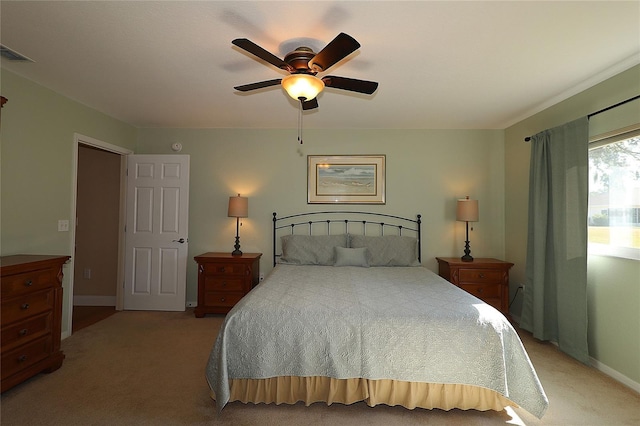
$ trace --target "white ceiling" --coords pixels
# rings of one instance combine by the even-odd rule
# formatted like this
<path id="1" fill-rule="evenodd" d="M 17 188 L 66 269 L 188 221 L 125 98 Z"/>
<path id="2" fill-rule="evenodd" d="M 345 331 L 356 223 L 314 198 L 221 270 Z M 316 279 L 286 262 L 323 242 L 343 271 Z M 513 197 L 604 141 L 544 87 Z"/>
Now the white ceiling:
<path id="1" fill-rule="evenodd" d="M 640 2 L 472 1 L 312 1 L 284 2 L 262 1 L 104 1 L 1 1 L 1 43 L 36 62 L 19 63 L 2 60 L 2 67 L 86 105 L 138 127 L 229 128 L 296 128 L 298 107 L 278 86 L 248 93 L 235 92 L 233 86 L 283 77 L 285 72 L 263 62 L 230 44 L 234 38 L 247 38 L 281 58 L 300 44 L 318 51 L 342 31 L 352 35 L 363 47 L 330 69 L 329 74 L 380 82 L 373 97 L 329 88 L 318 96 L 320 108 L 305 113 L 304 126 L 308 128 L 396 128 L 501 129 L 622 71 L 640 63 Z"/>

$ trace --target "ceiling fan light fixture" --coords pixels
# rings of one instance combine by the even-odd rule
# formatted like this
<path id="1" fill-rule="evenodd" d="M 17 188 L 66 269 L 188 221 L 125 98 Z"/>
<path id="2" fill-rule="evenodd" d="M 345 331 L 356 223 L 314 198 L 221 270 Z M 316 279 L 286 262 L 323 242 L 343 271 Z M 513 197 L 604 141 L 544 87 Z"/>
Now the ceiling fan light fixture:
<path id="1" fill-rule="evenodd" d="M 281 84 L 290 97 L 296 100 L 302 99 L 306 101 L 309 101 L 313 99 L 324 89 L 325 85 L 321 79 L 309 74 L 291 74 L 282 79 Z"/>

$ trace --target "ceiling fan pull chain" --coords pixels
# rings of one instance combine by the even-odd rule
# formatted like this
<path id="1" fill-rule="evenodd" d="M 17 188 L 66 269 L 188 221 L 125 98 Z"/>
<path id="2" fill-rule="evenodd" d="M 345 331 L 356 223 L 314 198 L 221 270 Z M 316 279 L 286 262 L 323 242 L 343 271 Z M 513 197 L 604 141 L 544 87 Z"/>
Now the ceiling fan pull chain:
<path id="1" fill-rule="evenodd" d="M 304 99 L 300 98 L 299 108 L 298 121 L 298 140 L 300 144 L 303 144 L 302 131 L 303 104 L 303 100 Z"/>

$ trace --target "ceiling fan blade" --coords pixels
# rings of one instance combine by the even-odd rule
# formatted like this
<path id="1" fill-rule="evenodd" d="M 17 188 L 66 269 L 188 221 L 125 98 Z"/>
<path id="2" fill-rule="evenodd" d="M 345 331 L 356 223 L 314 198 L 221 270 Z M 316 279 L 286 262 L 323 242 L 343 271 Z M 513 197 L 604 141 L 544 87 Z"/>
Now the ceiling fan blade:
<path id="1" fill-rule="evenodd" d="M 302 109 L 304 110 L 308 110 L 318 108 L 319 105 L 318 104 L 317 98 L 315 98 L 309 101 L 303 101 L 302 104 Z"/>
<path id="2" fill-rule="evenodd" d="M 340 33 L 334 39 L 309 61 L 309 68 L 317 72 L 325 71 L 330 67 L 350 54 L 359 48 L 360 44 L 352 37 L 344 33 Z"/>
<path id="3" fill-rule="evenodd" d="M 243 85 L 234 87 L 234 89 L 244 92 L 263 88 L 278 85 L 281 83 L 281 79 L 275 79 L 259 82 Z"/>
<path id="4" fill-rule="evenodd" d="M 295 71 L 292 67 L 281 59 L 249 40 L 245 38 L 240 38 L 232 40 L 232 44 L 233 44 L 267 62 L 277 67 L 290 72 Z"/>
<path id="5" fill-rule="evenodd" d="M 326 76 L 322 78 L 322 79 L 326 86 L 344 90 L 367 94 L 373 94 L 376 90 L 378 86 L 377 82 L 355 79 L 348 78 L 336 76 Z"/>

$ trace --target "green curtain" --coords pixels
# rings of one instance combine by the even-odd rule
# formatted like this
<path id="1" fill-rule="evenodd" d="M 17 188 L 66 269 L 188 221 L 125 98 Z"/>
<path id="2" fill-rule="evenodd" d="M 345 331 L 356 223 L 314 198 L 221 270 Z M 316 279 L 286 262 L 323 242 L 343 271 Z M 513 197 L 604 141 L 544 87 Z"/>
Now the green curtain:
<path id="1" fill-rule="evenodd" d="M 584 363 L 589 363 L 587 339 L 587 214 L 588 192 L 588 118 L 584 117 L 561 126 L 541 132 L 532 137 L 529 192 L 527 259 L 524 298 L 520 325 L 523 329 L 531 331 L 537 339 L 555 341 L 561 350 Z"/>

